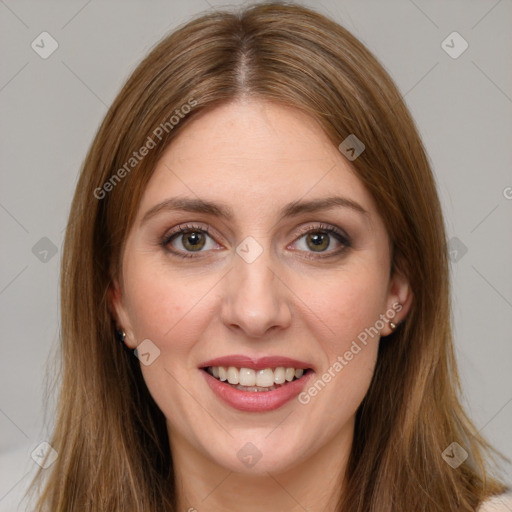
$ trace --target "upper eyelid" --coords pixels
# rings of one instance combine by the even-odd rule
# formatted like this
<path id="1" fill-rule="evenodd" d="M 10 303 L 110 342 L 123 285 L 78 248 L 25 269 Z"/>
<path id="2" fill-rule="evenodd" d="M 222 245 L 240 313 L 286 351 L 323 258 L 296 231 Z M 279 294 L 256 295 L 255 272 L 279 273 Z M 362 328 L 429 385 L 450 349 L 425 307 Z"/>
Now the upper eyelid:
<path id="1" fill-rule="evenodd" d="M 344 229 L 338 227 L 324 222 L 320 222 L 315 226 L 311 224 L 308 224 L 299 228 L 299 234 L 302 236 L 309 232 L 320 231 L 326 231 L 330 233 L 338 234 L 347 240 L 351 239 Z"/>
<path id="2" fill-rule="evenodd" d="M 184 231 L 188 231 L 196 229 L 204 232 L 209 233 L 211 229 L 212 229 L 210 225 L 206 224 L 201 226 L 200 223 L 192 222 L 183 222 L 185 223 L 180 223 L 166 231 L 164 236 L 182 233 Z"/>

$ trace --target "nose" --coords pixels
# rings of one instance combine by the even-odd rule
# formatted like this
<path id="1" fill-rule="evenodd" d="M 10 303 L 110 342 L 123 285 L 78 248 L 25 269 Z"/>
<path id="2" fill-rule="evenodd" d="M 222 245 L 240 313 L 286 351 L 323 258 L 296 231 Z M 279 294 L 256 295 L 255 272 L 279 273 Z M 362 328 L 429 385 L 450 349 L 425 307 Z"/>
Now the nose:
<path id="1" fill-rule="evenodd" d="M 232 330 L 238 331 L 248 337 L 255 338 L 263 337 L 272 330 L 286 329 L 290 324 L 292 318 L 289 301 L 289 291 L 281 279 L 271 267 L 271 262 L 268 256 L 268 249 L 264 251 L 256 260 L 249 263 L 237 255 L 234 256 L 233 267 L 227 274 L 224 281 L 223 299 L 221 309 L 221 318 L 224 324 Z"/>

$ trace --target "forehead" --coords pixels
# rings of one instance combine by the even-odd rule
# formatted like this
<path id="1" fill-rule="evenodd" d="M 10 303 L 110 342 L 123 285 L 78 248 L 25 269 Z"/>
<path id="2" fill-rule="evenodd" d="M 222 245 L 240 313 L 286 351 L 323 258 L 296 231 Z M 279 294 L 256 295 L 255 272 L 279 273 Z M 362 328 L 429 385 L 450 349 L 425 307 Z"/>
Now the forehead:
<path id="1" fill-rule="evenodd" d="M 298 110 L 273 103 L 253 100 L 242 100 L 220 106 L 197 115 L 177 137 L 162 155 L 148 184 L 141 202 L 140 212 L 173 195 L 195 197 L 232 204 L 234 210 L 263 214 L 278 206 L 301 199 L 312 199 L 340 194 L 361 203 L 368 211 L 375 210 L 372 198 L 355 173 L 351 165 L 341 154 L 313 118 Z"/>

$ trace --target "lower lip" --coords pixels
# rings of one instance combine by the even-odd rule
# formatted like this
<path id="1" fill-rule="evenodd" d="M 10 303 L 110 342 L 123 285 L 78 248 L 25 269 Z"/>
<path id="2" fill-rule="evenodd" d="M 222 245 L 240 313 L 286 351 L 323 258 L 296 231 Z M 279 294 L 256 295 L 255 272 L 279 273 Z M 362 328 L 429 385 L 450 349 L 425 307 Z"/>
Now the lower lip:
<path id="1" fill-rule="evenodd" d="M 297 396 L 304 388 L 307 382 L 312 377 L 313 371 L 309 371 L 299 379 L 287 383 L 272 391 L 251 392 L 239 390 L 226 383 L 215 378 L 206 371 L 201 369 L 201 373 L 205 376 L 207 383 L 215 394 L 230 406 L 238 410 L 249 412 L 262 412 L 271 411 L 279 408 Z"/>

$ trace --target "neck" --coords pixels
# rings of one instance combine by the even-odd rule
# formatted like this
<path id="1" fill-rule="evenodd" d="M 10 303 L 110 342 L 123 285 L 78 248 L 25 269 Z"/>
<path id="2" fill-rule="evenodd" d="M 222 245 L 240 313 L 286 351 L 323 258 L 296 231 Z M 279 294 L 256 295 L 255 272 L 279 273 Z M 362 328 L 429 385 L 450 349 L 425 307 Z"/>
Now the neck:
<path id="1" fill-rule="evenodd" d="M 222 512 L 240 510 L 247 512 L 254 512 L 264 510 L 268 512 L 281 512 L 285 510 L 289 512 L 335 512 L 337 502 L 342 492 L 342 484 L 353 439 L 353 422 L 333 439 L 315 452 L 311 456 L 301 460 L 288 470 L 280 472 L 266 472 L 262 474 L 250 474 L 236 472 L 220 465 L 210 458 L 199 452 L 184 438 L 174 431 L 170 435 L 170 440 L 172 453 L 178 506 L 177 510 L 185 512 Z"/>

